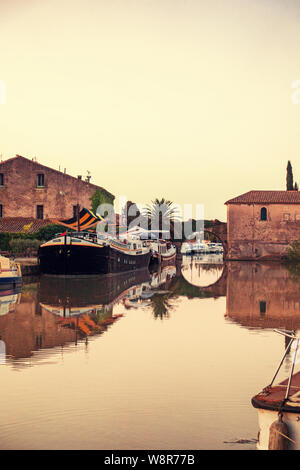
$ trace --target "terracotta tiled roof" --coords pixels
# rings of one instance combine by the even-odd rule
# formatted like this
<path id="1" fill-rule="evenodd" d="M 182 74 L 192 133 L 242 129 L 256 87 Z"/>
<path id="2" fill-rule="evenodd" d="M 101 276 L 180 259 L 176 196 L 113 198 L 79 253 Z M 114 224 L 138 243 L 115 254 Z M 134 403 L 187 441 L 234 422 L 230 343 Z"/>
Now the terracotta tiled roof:
<path id="1" fill-rule="evenodd" d="M 300 204 L 300 191 L 257 191 L 253 190 L 236 197 L 225 202 L 225 204 L 272 204 Z"/>
<path id="2" fill-rule="evenodd" d="M 6 164 L 9 160 L 10 161 L 17 159 L 22 159 L 27 161 L 38 167 L 48 170 L 52 170 L 51 171 L 56 173 L 63 174 L 67 177 L 72 179 L 77 182 L 80 181 L 80 185 L 85 185 L 97 189 L 104 191 L 107 194 L 114 197 L 114 195 L 102 187 L 89 182 L 83 180 L 78 180 L 78 178 L 72 176 L 66 173 L 64 173 L 60 171 L 49 167 L 42 164 L 38 162 L 27 158 L 20 155 L 15 156 L 0 162 L 0 167 L 2 164 Z"/>
<path id="3" fill-rule="evenodd" d="M 53 223 L 49 219 L 41 220 L 32 218 L 14 217 L 9 218 L 0 218 L 0 232 L 10 232 L 14 233 L 18 232 L 31 233 L 37 232 L 40 228 Z"/>

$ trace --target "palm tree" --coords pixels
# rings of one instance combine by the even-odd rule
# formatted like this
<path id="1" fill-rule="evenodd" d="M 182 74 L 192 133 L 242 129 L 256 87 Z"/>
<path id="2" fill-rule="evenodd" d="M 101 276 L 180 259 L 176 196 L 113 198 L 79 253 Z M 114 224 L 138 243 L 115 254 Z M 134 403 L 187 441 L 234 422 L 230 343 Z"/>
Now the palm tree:
<path id="1" fill-rule="evenodd" d="M 179 220 L 178 213 L 178 209 L 175 207 L 173 202 L 165 199 L 165 198 L 160 199 L 156 198 L 155 200 L 151 201 L 151 204 L 147 205 L 144 211 L 144 216 L 148 218 L 148 223 L 151 228 L 155 230 L 165 230 L 174 229 L 174 223 Z"/>

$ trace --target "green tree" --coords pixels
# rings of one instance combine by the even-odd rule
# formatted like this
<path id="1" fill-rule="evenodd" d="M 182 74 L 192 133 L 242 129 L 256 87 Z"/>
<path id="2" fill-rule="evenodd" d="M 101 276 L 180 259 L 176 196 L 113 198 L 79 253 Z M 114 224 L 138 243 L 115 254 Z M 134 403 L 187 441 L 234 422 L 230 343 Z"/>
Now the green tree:
<path id="1" fill-rule="evenodd" d="M 110 204 L 112 205 L 114 200 L 114 196 L 112 196 L 105 192 L 98 189 L 96 189 L 94 193 L 90 198 L 91 204 L 91 208 L 94 213 L 96 213 L 98 207 L 102 204 Z M 101 214 L 99 215 L 105 216 L 105 214 Z"/>
<path id="2" fill-rule="evenodd" d="M 296 181 L 294 185 L 294 190 L 297 191 L 298 191 L 298 185 Z"/>
<path id="3" fill-rule="evenodd" d="M 286 180 L 286 190 L 289 191 L 293 190 L 294 189 L 293 180 L 293 175 L 292 166 L 290 161 L 289 160 L 287 165 Z"/>

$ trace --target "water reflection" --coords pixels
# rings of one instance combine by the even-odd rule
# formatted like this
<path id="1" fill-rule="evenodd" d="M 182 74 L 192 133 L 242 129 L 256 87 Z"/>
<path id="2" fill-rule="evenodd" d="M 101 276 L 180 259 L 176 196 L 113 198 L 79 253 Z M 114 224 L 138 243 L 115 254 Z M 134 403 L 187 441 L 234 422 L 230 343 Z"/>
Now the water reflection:
<path id="1" fill-rule="evenodd" d="M 223 255 L 217 254 L 203 255 L 199 255 L 201 254 L 192 257 L 188 256 L 183 256 L 182 267 L 181 271 L 184 278 L 191 284 L 199 287 L 203 287 L 213 285 L 222 277 L 223 269 Z"/>
<path id="2" fill-rule="evenodd" d="M 299 273 L 297 268 L 287 268 L 284 264 L 246 262 L 240 263 L 231 262 L 227 266 L 226 318 L 250 330 L 282 329 L 296 333 L 300 328 L 300 290 Z M 271 426 L 278 418 L 278 410 L 258 408 L 259 436 L 258 449 L 268 450 L 270 445 L 274 445 L 274 431 L 270 432 Z M 300 416 L 298 403 L 293 398 L 293 413 L 284 413 L 283 421 L 288 424 L 289 440 L 289 449 L 300 449 L 299 421 Z M 283 363 L 280 385 L 273 390 L 280 390 L 283 400 L 292 361 L 292 354 L 288 347 L 288 353 Z M 274 357 L 274 361 L 264 379 L 263 387 L 267 386 L 279 362 L 280 357 Z M 289 338 L 281 337 L 283 352 L 288 346 Z M 291 394 L 298 392 L 298 386 L 293 389 Z M 261 360 L 258 367 L 262 367 L 263 360 Z M 296 374 L 292 380 L 293 386 L 295 381 Z M 278 445 L 282 445 L 282 443 L 279 438 Z M 268 442 L 271 434 L 271 443 Z M 259 388 L 256 393 L 260 392 Z"/>
<path id="3" fill-rule="evenodd" d="M 232 262 L 227 265 L 228 274 L 227 279 L 226 312 L 227 318 L 244 326 L 250 328 L 283 328 L 288 330 L 297 331 L 300 327 L 300 283 L 295 279 L 284 265 L 276 264 L 267 264 L 247 262 L 239 263 Z"/>
<path id="4" fill-rule="evenodd" d="M 119 385 L 112 382 L 112 377 L 121 377 L 122 391 L 128 393 L 124 399 L 124 417 L 132 392 L 126 374 L 131 373 L 131 382 L 144 371 L 143 380 L 138 379 L 134 386 L 141 387 L 145 380 L 148 386 L 135 396 L 147 410 L 154 396 L 146 393 L 152 383 L 162 387 L 161 408 L 151 408 L 155 416 L 171 402 L 181 414 L 179 419 L 186 420 L 186 446 L 190 445 L 190 426 L 192 422 L 196 436 L 202 419 L 207 419 L 207 424 L 223 422 L 211 434 L 203 448 L 213 447 L 216 442 L 229 446 L 253 445 L 257 430 L 257 422 L 250 401 L 271 378 L 278 359 L 285 346 L 283 337 L 273 338 L 272 328 L 283 328 L 295 332 L 300 329 L 300 284 L 298 274 L 282 265 L 234 262 L 223 265 L 218 258 L 197 256 L 183 259 L 182 265 L 169 266 L 151 273 L 145 271 L 110 277 L 101 276 L 87 279 L 44 277 L 24 286 L 21 292 L 8 292 L 0 298 L 0 344 L 5 346 L 6 351 L 0 353 L 6 357 L 7 370 L 40 364 L 38 370 L 47 378 L 48 370 L 42 369 L 42 365 L 59 363 L 58 356 L 63 351 L 73 358 L 73 352 L 83 349 L 96 368 L 101 363 L 101 380 L 105 377 L 108 404 L 112 393 L 114 406 L 107 405 L 107 424 L 120 402 Z M 73 372 L 66 364 L 66 355 L 61 369 L 72 377 L 77 388 L 76 358 Z M 94 385 L 95 368 L 82 366 L 82 373 Z M 211 331 L 218 335 L 216 349 L 208 349 Z M 216 417 L 212 419 L 221 389 L 224 399 Z M 286 378 L 291 358 L 291 353 L 286 360 L 282 379 Z M 211 370 L 221 363 L 220 374 L 211 374 Z M 241 412 L 247 414 L 246 425 L 240 423 Z M 168 441 L 171 449 L 175 445 L 177 433 Z M 185 379 L 178 382 L 178 365 Z M 160 426 L 167 426 L 165 419 L 157 417 Z M 145 447 L 149 435 L 145 425 L 146 440 L 140 445 Z M 185 396 L 192 398 L 190 410 Z M 227 421 L 232 418 L 234 422 L 228 430 Z M 203 402 L 209 411 L 204 412 L 201 407 Z M 98 350 L 100 355 L 92 354 L 90 350 Z M 153 347 L 157 356 L 153 364 Z M 170 428 L 164 436 L 173 434 Z M 266 348 L 266 337 L 271 350 Z M 56 375 L 61 372 L 53 366 Z M 117 449 L 125 443 L 120 440 Z M 199 415 L 195 420 L 195 409 Z M 171 394 L 176 390 L 176 397 Z M 43 443 L 48 443 L 46 436 Z"/>
<path id="5" fill-rule="evenodd" d="M 113 311 L 116 304 L 123 305 L 125 314 L 129 309 L 146 308 L 152 312 L 154 318 L 161 319 L 167 319 L 174 308 L 178 297 L 199 298 L 218 297 L 225 294 L 225 275 L 223 282 L 203 288 L 189 283 L 186 277 L 186 263 L 182 266 L 170 265 L 149 274 L 148 270 L 112 276 L 98 276 L 86 278 L 67 278 L 51 276 L 42 276 L 37 282 L 24 285 L 21 293 L 16 292 L 0 297 L 0 339 L 5 343 L 7 358 L 12 361 L 35 356 L 36 351 L 49 349 L 64 346 L 71 343 L 75 344 L 79 341 L 91 336 L 102 333 L 123 315 L 115 315 Z M 202 267 L 205 273 L 215 273 L 217 265 L 218 278 L 224 272 L 223 267 L 214 260 L 209 260 L 205 262 L 199 257 L 189 261 L 188 270 L 194 280 L 202 276 Z M 214 261 L 210 266 L 209 261 Z"/>
<path id="6" fill-rule="evenodd" d="M 153 313 L 154 318 L 167 319 L 174 308 L 179 297 L 196 298 L 204 298 L 226 296 L 226 319 L 251 329 L 282 328 L 292 331 L 300 330 L 300 284 L 297 276 L 283 265 L 255 263 L 251 262 L 221 264 L 221 257 L 211 256 L 184 257 L 182 265 L 168 266 L 150 274 L 147 270 L 115 276 L 103 276 L 85 279 L 43 276 L 37 282 L 23 286 L 22 292 L 5 292 L 0 298 L 0 339 L 5 342 L 7 354 L 11 358 L 29 357 L 37 349 L 61 346 L 71 342 L 75 343 L 84 337 L 101 333 L 118 318 L 113 314 L 114 304 L 123 304 L 125 314 L 129 309 L 146 308 Z"/>

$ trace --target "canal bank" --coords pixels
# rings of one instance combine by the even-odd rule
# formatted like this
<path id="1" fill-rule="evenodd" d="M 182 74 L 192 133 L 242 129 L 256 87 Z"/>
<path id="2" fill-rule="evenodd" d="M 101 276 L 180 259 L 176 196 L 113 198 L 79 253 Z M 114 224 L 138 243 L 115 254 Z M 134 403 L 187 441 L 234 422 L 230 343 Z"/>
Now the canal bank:
<path id="1" fill-rule="evenodd" d="M 38 262 L 37 258 L 16 258 L 15 261 L 20 264 L 21 268 L 22 276 L 35 276 L 40 274 L 40 271 Z"/>

